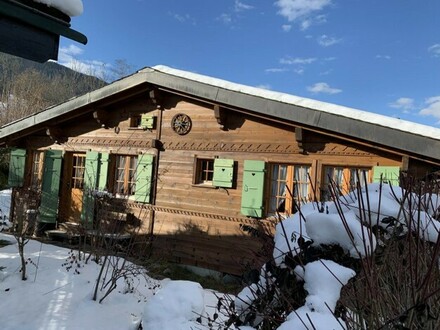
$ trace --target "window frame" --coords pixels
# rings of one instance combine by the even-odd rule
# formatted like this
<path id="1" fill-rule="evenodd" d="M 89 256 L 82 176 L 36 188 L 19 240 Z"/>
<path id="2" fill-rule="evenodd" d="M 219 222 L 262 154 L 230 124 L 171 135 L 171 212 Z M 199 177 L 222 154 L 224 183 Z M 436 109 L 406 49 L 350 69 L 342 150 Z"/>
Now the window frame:
<path id="1" fill-rule="evenodd" d="M 213 184 L 214 172 L 214 167 L 215 157 L 197 157 L 197 155 L 194 159 L 193 170 L 193 185 L 199 187 L 209 187 L 216 188 Z"/>
<path id="2" fill-rule="evenodd" d="M 373 176 L 373 166 L 365 165 L 345 166 L 341 165 L 327 164 L 322 165 L 322 182 L 323 184 L 320 188 L 320 197 L 321 201 L 331 201 L 331 194 L 328 188 L 328 186 L 330 183 L 327 169 L 332 169 L 334 174 L 336 169 L 342 169 L 341 182 L 336 182 L 340 196 L 347 194 L 354 190 L 357 183 L 357 178 L 353 178 L 354 171 L 362 171 L 358 174 L 362 175 L 359 179 L 362 187 L 365 183 L 364 177 L 362 174 L 364 170 L 367 174 L 366 181 L 367 184 L 372 182 Z M 332 175 L 332 180 L 335 180 L 335 174 Z"/>
<path id="3" fill-rule="evenodd" d="M 268 164 L 267 187 L 265 196 L 266 196 L 266 212 L 268 216 L 279 214 L 291 215 L 296 212 L 295 205 L 309 202 L 312 197 L 312 185 L 310 181 L 313 169 L 312 164 L 306 163 L 269 162 Z M 300 181 L 296 181 L 295 173 L 296 169 L 301 171 L 305 169 L 307 178 L 305 182 L 300 177 Z M 285 178 L 280 179 L 282 167 L 286 167 Z M 306 196 L 302 196 L 301 189 L 302 185 L 306 185 Z M 280 193 L 280 189 L 285 189 L 284 193 Z M 278 167 L 277 174 L 274 173 L 276 167 Z M 292 197 L 290 197 L 288 192 L 290 190 Z M 276 184 L 276 189 L 274 190 L 274 184 Z M 283 201 L 285 206 L 282 207 Z M 299 190 L 295 188 L 299 186 Z M 281 187 L 285 184 L 284 188 Z"/>
<path id="4" fill-rule="evenodd" d="M 42 182 L 44 169 L 44 165 L 45 151 L 39 150 L 34 150 L 33 152 L 32 150 L 31 166 L 30 171 L 31 169 L 30 181 L 29 183 L 30 187 L 36 190 L 41 190 L 42 186 Z"/>
<path id="5" fill-rule="evenodd" d="M 118 198 L 129 198 L 135 195 L 136 187 L 136 175 L 138 163 L 138 155 L 120 154 L 113 154 L 111 160 L 111 192 Z M 120 162 L 118 161 L 124 157 L 123 167 L 119 167 Z M 119 187 L 119 183 L 122 183 L 123 191 L 118 191 Z M 123 176 L 121 180 L 119 180 L 120 175 L 119 175 L 118 171 L 123 172 Z"/>

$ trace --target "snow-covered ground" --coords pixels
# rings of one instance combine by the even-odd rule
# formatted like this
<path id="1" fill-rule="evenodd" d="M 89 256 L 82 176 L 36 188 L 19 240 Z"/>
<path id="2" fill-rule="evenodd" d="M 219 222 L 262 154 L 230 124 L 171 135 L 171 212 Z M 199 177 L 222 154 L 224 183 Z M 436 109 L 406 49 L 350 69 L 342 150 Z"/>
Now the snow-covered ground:
<path id="1" fill-rule="evenodd" d="M 0 248 L 0 328 L 29 330 L 40 329 L 137 329 L 142 322 L 143 329 L 159 329 L 163 330 L 218 329 L 209 327 L 207 317 L 213 318 L 220 294 L 204 288 L 196 282 L 164 280 L 160 281 L 149 278 L 146 270 L 134 278 L 119 279 L 117 289 L 101 303 L 91 300 L 100 269 L 99 265 L 91 260 L 87 263 L 72 259 L 77 253 L 66 249 L 32 240 L 25 246 L 28 280 L 21 281 L 19 256 L 14 236 L 0 234 L 0 239 L 11 241 L 10 245 Z M 400 188 L 385 185 L 371 184 L 359 194 L 345 195 L 336 203 L 330 202 L 319 212 L 314 204 L 304 204 L 300 211 L 278 224 L 273 255 L 277 266 L 284 267 L 284 256 L 288 251 L 294 255 L 299 249 L 300 237 L 314 245 L 327 244 L 338 244 L 353 258 L 362 258 L 374 252 L 377 243 L 374 235 L 365 224 L 369 219 L 386 230 L 390 227 L 390 216 L 397 220 L 395 226 L 400 224 L 410 230 L 417 228 L 420 238 L 433 242 L 437 241 L 440 228 L 440 223 L 431 217 L 438 209 L 440 199 L 437 195 L 422 196 L 418 227 L 411 224 L 411 213 L 406 209 L 408 196 L 415 199 L 420 197 L 407 194 Z M 356 273 L 352 270 L 329 260 L 320 259 L 294 269 L 297 280 L 303 282 L 308 295 L 303 306 L 291 312 L 279 329 L 283 330 L 292 329 L 345 329 L 344 322 L 332 315 L 340 294 L 340 290 Z M 255 299 L 254 293 L 265 286 L 263 282 L 272 280 L 262 272 L 259 287 L 256 283 L 244 288 L 235 299 L 235 309 L 237 313 L 244 312 Z M 359 198 L 368 198 L 371 217 L 366 218 L 359 209 Z M 0 203 L 6 209 L 8 192 L 1 192 Z M 254 329 L 243 325 L 240 330 Z M 98 299 L 105 293 L 99 292 Z"/>
<path id="2" fill-rule="evenodd" d="M 27 266 L 28 280 L 21 281 L 20 264 L 15 237 L 0 233 L 0 240 L 8 240 L 13 244 L 0 248 L 0 326 L 2 330 L 19 330 L 99 329 L 108 330 L 137 329 L 143 317 L 144 329 L 174 330 L 179 329 L 208 329 L 195 320 L 201 315 L 205 316 L 214 314 L 218 296 L 213 291 L 204 289 L 197 283 L 186 281 L 157 280 L 142 275 L 126 280 L 120 279 L 117 289 L 108 296 L 101 304 L 92 300 L 93 293 L 100 266 L 91 260 L 86 264 L 81 260 L 79 269 L 75 266 L 68 270 L 70 262 L 69 254 L 70 250 L 32 240 L 25 246 L 25 255 L 29 260 Z M 201 322 L 207 324 L 203 317 Z M 103 296 L 101 292 L 97 299 Z"/>

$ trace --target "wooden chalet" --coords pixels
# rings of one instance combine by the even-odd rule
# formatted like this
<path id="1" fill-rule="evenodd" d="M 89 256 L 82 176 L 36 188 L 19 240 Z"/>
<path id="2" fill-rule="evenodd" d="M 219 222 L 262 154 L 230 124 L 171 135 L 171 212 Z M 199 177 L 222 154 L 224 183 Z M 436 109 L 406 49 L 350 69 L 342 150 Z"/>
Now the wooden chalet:
<path id="1" fill-rule="evenodd" d="M 243 226 L 271 232 L 278 213 L 284 215 L 294 213 L 298 204 L 329 199 L 328 184 L 332 179 L 344 193 L 353 188 L 359 180 L 371 182 L 384 179 L 398 184 L 401 175 L 422 178 L 440 168 L 440 130 L 435 128 L 344 107 L 246 86 L 162 66 L 143 70 L 95 91 L 11 123 L 0 128 L 0 146 L 11 150 L 9 185 L 13 186 L 13 216 L 20 216 L 30 209 L 38 210 L 38 223 L 42 229 L 55 229 L 67 223 L 75 223 L 92 231 L 102 221 L 117 222 L 117 232 L 140 229 L 140 233 L 153 237 L 153 248 L 161 251 L 174 261 L 239 274 L 251 261 L 253 255 L 263 243 L 244 230 Z M 96 197 L 101 191 L 108 192 L 109 198 Z M 106 201 L 97 207 L 96 198 Z"/>

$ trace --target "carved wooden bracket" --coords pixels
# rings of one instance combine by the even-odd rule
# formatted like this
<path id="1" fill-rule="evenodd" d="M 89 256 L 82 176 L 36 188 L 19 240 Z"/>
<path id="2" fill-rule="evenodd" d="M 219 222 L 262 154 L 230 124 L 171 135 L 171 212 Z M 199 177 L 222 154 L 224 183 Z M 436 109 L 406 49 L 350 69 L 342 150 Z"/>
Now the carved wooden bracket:
<path id="1" fill-rule="evenodd" d="M 220 125 L 220 129 L 222 130 L 226 130 L 225 126 L 226 124 L 226 117 L 225 110 L 223 109 L 218 105 L 214 105 L 214 115 L 216 119 L 218 124 Z"/>
<path id="2" fill-rule="evenodd" d="M 102 128 L 108 128 L 109 115 L 107 111 L 102 109 L 99 109 L 93 112 L 93 117 L 97 122 L 97 123 L 101 125 Z"/>
<path id="3" fill-rule="evenodd" d="M 305 154 L 307 153 L 304 147 L 304 133 L 303 129 L 299 127 L 295 127 L 295 138 L 301 153 Z"/>
<path id="4" fill-rule="evenodd" d="M 157 109 L 162 109 L 162 96 L 158 89 L 154 89 L 150 91 L 149 92 L 149 96 L 153 104 L 155 105 Z"/>
<path id="5" fill-rule="evenodd" d="M 62 142 L 63 141 L 63 137 L 62 130 L 56 127 L 47 127 L 46 129 L 46 133 L 54 143 L 58 144 Z"/>

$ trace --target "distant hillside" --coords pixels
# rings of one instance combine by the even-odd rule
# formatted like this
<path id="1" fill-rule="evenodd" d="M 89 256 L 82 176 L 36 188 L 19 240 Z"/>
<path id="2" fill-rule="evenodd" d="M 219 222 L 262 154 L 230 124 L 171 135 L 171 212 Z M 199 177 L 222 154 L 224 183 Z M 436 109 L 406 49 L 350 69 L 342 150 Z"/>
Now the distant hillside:
<path id="1" fill-rule="evenodd" d="M 11 121 L 41 111 L 50 106 L 61 103 L 75 96 L 81 95 L 106 85 L 107 83 L 93 76 L 83 74 L 70 69 L 53 62 L 38 63 L 9 55 L 0 52 L 0 124 L 4 124 Z"/>

